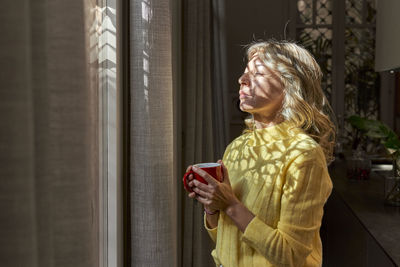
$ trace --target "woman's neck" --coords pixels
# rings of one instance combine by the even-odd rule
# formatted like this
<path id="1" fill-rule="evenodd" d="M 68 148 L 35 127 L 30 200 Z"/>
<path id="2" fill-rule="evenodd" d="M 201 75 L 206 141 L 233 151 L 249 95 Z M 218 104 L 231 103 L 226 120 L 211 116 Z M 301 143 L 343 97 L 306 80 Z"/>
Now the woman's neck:
<path id="1" fill-rule="evenodd" d="M 284 121 L 284 118 L 281 116 L 276 116 L 273 118 L 262 117 L 255 115 L 253 115 L 255 127 L 257 129 L 267 128 L 278 124 Z"/>

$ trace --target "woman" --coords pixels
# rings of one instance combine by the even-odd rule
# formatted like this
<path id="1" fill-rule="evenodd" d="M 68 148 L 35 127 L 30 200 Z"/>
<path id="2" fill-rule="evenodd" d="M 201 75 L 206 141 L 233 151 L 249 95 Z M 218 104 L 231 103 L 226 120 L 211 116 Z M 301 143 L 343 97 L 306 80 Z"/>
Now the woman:
<path id="1" fill-rule="evenodd" d="M 194 190 L 188 196 L 196 199 L 204 205 L 205 213 L 204 222 L 209 235 L 216 244 L 216 248 L 211 253 L 217 266 L 231 267 L 270 266 L 322 266 L 322 247 L 319 231 L 323 214 L 323 207 L 332 191 L 332 183 L 326 166 L 331 162 L 336 128 L 329 118 L 331 109 L 321 89 L 321 70 L 312 55 L 303 48 L 293 43 L 287 42 L 268 41 L 251 44 L 247 50 L 248 63 L 243 75 L 239 78 L 240 90 L 240 109 L 251 114 L 251 119 L 245 119 L 247 127 L 242 134 L 228 145 L 224 154 L 222 163 L 224 179 L 221 183 L 215 180 L 204 171 L 188 167 L 208 181 L 208 186 L 190 178 L 189 186 Z"/>

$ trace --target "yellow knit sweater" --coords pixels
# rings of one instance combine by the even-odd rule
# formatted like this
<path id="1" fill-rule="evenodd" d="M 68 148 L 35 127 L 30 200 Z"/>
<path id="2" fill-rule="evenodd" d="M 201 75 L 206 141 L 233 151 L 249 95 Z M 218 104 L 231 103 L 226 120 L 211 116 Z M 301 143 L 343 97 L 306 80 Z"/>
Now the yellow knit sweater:
<path id="1" fill-rule="evenodd" d="M 218 226 L 213 229 L 208 229 L 204 215 L 204 224 L 212 240 L 216 243 L 216 247 L 211 253 L 217 266 L 232 267 L 291 266 L 299 267 L 304 266 L 322 266 L 322 246 L 319 231 L 323 214 L 323 208 L 332 190 L 332 183 L 328 172 L 324 154 L 320 146 L 300 128 L 289 130 L 292 125 L 286 121 L 272 127 L 257 129 L 253 132 L 241 135 L 228 145 L 223 156 L 223 161 L 227 168 L 233 190 L 238 199 L 256 216 L 249 224 L 243 234 L 234 223 L 224 212 L 220 212 Z"/>

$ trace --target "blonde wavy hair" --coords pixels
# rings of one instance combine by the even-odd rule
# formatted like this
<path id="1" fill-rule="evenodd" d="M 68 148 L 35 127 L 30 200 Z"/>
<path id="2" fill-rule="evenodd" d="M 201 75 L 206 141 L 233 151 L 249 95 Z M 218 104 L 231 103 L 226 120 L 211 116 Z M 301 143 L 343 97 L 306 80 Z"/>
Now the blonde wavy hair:
<path id="1" fill-rule="evenodd" d="M 247 46 L 247 57 L 249 61 L 255 55 L 262 60 L 267 67 L 274 71 L 279 75 L 284 86 L 284 91 L 285 95 L 282 107 L 279 113 L 286 120 L 294 123 L 295 127 L 301 128 L 319 144 L 323 150 L 328 166 L 333 160 L 333 153 L 336 136 L 337 122 L 333 111 L 321 87 L 321 80 L 323 75 L 318 64 L 312 55 L 304 48 L 294 43 L 286 41 L 267 40 L 252 43 Z M 242 134 L 252 132 L 254 128 L 254 122 L 253 115 L 245 119 L 247 128 L 243 130 Z M 248 122 L 253 118 L 253 124 Z"/>

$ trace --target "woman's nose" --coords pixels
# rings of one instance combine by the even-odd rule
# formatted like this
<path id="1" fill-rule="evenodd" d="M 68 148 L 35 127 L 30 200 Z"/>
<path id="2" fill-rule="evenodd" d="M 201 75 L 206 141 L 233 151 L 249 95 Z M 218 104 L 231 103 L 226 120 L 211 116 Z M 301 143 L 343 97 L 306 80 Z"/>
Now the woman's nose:
<path id="1" fill-rule="evenodd" d="M 243 73 L 239 78 L 238 80 L 239 84 L 243 84 L 248 85 L 249 83 L 248 75 L 245 73 Z"/>

